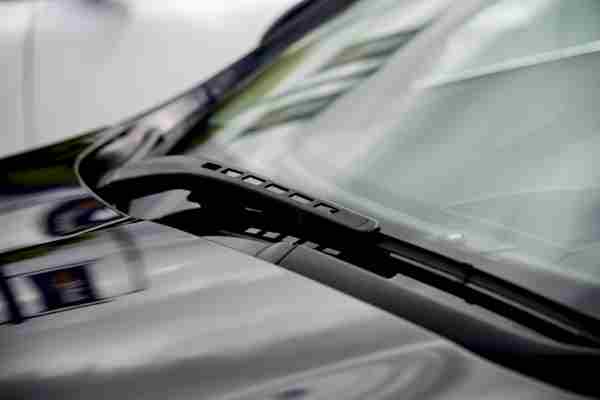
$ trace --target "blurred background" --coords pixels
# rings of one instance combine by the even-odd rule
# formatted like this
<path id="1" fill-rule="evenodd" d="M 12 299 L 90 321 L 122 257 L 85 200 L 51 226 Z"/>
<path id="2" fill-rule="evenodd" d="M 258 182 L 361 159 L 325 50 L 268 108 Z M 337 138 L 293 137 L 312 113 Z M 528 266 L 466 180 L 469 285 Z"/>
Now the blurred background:
<path id="1" fill-rule="evenodd" d="M 0 156 L 11 155 L 33 147 L 38 147 L 103 126 L 115 123 L 157 105 L 191 87 L 209 75 L 223 68 L 253 47 L 270 24 L 299 0 L 233 0 L 223 1 L 157 0 L 9 0 L 0 2 Z"/>

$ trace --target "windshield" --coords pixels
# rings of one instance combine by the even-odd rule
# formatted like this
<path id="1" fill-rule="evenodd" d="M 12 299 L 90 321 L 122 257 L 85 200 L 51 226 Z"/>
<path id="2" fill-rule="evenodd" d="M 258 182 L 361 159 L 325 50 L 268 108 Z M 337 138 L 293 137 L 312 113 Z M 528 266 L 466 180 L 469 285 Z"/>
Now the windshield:
<path id="1" fill-rule="evenodd" d="M 516 262 L 569 279 L 600 285 L 600 224 L 600 167 L 596 153 L 600 151 L 600 115 L 596 109 L 600 92 L 600 2 L 593 0 L 504 0 L 492 2 L 461 2 L 446 10 L 447 2 L 406 2 L 374 0 L 362 2 L 290 49 L 263 77 L 236 97 L 211 119 L 209 133 L 190 146 L 189 153 L 216 154 L 298 186 L 327 193 L 331 198 L 380 218 L 386 229 L 404 234 L 404 238 L 427 246 L 474 253 L 488 261 Z"/>

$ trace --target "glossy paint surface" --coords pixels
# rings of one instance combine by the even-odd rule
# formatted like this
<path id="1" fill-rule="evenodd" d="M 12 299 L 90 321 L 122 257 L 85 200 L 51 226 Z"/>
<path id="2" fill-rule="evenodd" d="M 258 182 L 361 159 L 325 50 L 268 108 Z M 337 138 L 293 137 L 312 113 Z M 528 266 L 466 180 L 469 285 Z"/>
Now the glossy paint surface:
<path id="1" fill-rule="evenodd" d="M 572 399 L 576 397 L 495 366 L 420 328 L 339 293 L 253 257 L 204 239 L 194 238 L 163 227 L 145 223 L 117 229 L 130 238 L 127 246 L 119 246 L 118 233 L 111 230 L 53 248 L 45 254 L 22 254 L 6 266 L 9 274 L 75 261 L 80 257 L 95 258 L 96 283 L 105 292 L 116 294 L 126 273 L 115 266 L 142 267 L 149 284 L 144 290 L 130 292 L 126 288 L 106 302 L 35 317 L 19 325 L 0 324 L 0 389 L 5 399 L 63 398 L 193 399 L 386 399 L 399 398 L 422 399 L 489 399 L 512 398 L 543 399 Z M 25 292 L 20 292 L 21 299 L 33 304 Z M 124 255 L 136 247 L 135 257 Z M 112 267 L 114 274 L 105 273 Z"/>

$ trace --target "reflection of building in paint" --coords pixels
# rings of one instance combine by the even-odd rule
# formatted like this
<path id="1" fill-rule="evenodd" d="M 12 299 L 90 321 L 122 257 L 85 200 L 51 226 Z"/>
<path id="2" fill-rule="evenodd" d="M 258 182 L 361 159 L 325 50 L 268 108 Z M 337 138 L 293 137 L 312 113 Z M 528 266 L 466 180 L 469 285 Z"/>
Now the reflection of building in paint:
<path id="1" fill-rule="evenodd" d="M 91 227 L 103 222 L 108 222 L 117 219 L 119 215 L 94 199 L 90 197 L 85 196 L 83 197 L 74 199 L 63 203 L 48 213 L 47 222 L 47 229 L 50 234 L 54 236 L 62 236 L 72 234 Z"/>
<path id="2" fill-rule="evenodd" d="M 80 305 L 97 301 L 97 297 L 91 283 L 86 264 L 40 273 L 29 276 L 37 289 L 41 294 L 45 306 L 48 311 L 54 310 L 75 305 Z"/>
<path id="3" fill-rule="evenodd" d="M 79 302 L 86 299 L 85 292 L 85 283 L 80 279 L 71 275 L 73 274 L 66 270 L 57 272 L 54 277 L 54 284 L 61 299 L 66 304 Z"/>

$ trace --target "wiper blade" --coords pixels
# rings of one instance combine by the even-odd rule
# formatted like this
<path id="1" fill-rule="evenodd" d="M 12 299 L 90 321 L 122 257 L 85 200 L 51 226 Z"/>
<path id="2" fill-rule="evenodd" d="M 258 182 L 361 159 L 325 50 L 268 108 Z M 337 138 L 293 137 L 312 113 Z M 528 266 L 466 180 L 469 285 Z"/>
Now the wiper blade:
<path id="1" fill-rule="evenodd" d="M 481 270 L 473 266 L 386 235 L 381 234 L 376 244 L 380 251 L 382 265 L 402 265 L 402 274 L 409 276 L 461 298 L 468 303 L 480 306 L 561 342 L 585 346 L 600 347 L 600 321 L 517 285 Z"/>

